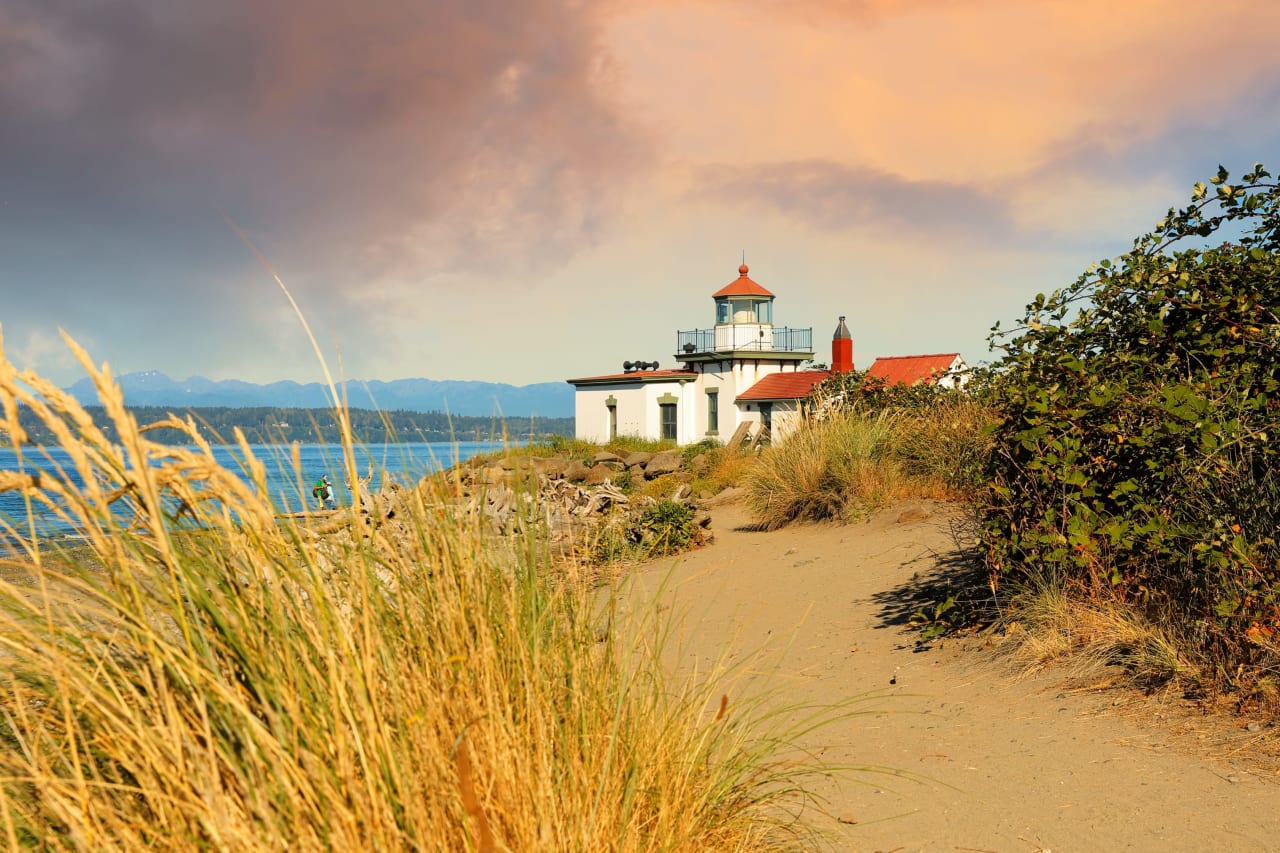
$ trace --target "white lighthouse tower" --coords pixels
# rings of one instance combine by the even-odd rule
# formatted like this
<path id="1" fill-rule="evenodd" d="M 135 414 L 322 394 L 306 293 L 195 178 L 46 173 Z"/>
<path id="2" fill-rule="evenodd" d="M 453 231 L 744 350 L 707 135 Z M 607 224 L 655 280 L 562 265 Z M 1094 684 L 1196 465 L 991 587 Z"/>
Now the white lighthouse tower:
<path id="1" fill-rule="evenodd" d="M 567 380 L 578 390 L 575 396 L 576 434 L 581 438 L 602 441 L 620 434 L 672 439 L 685 444 L 709 437 L 727 439 L 743 421 L 769 426 L 773 400 L 738 404 L 738 397 L 766 376 L 779 373 L 809 373 L 798 368 L 813 356 L 812 328 L 775 327 L 773 321 L 775 295 L 751 278 L 745 262 L 733 281 L 711 294 L 714 306 L 714 326 L 677 332 L 676 358 L 679 368 L 657 370 L 652 362 L 624 362 L 624 373 Z"/>

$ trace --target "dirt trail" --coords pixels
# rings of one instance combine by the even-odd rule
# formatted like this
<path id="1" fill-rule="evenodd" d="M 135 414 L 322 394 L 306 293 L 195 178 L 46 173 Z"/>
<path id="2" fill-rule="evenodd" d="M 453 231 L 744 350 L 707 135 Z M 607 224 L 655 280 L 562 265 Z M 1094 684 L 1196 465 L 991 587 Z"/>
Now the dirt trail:
<path id="1" fill-rule="evenodd" d="M 738 658 L 756 652 L 753 669 L 773 671 L 758 678 L 795 702 L 830 702 L 877 693 L 867 706 L 879 712 L 851 718 L 806 738 L 805 745 L 828 761 L 891 768 L 905 775 L 860 774 L 820 789 L 835 820 L 823 819 L 835 849 L 873 851 L 1055 851 L 1280 851 L 1280 783 L 1242 757 L 1207 758 L 1208 749 L 1186 748 L 1196 737 L 1152 721 L 1150 703 L 1128 692 L 1076 693 L 1063 688 L 1060 674 L 1020 681 L 992 655 L 951 643 L 919 652 L 905 620 L 919 605 L 912 599 L 957 557 L 947 507 L 924 505 L 928 518 L 899 521 L 906 507 L 894 507 L 863 523 L 844 526 L 804 525 L 766 533 L 747 530 L 750 518 L 735 505 L 716 509 L 717 542 L 710 547 L 639 571 L 630 606 L 648 606 L 655 595 L 665 595 L 679 616 L 671 647 L 680 667 L 706 670 L 722 655 Z M 1145 706 L 1141 719 L 1123 714 L 1129 704 Z"/>

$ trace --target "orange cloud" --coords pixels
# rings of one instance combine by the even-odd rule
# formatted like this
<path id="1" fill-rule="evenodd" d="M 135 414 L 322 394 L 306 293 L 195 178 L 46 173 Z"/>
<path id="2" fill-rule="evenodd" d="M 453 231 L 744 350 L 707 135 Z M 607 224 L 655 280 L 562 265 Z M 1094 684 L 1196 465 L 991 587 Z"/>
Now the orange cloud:
<path id="1" fill-rule="evenodd" d="M 632 115 L 656 126 L 671 159 L 738 163 L 818 159 L 858 164 L 917 179 L 983 181 L 1024 174 L 1048 161 L 1057 147 L 1083 134 L 1129 138 L 1155 134 L 1186 115 L 1219 108 L 1253 82 L 1276 76 L 1280 55 L 1271 45 L 1280 17 L 1280 5 L 1260 0 L 1195 5 L 1176 0 L 1142 0 L 1126 3 L 1097 0 L 1008 0 L 1004 2 L 761 2 L 656 5 L 617 14 L 606 37 L 622 69 L 622 95 Z"/>

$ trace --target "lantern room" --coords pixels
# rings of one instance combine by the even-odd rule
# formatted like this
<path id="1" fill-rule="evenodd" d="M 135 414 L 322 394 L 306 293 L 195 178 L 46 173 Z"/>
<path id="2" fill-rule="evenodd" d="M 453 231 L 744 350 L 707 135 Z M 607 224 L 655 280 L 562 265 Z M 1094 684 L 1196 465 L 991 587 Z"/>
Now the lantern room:
<path id="1" fill-rule="evenodd" d="M 739 268 L 739 277 L 712 295 L 716 306 L 715 349 L 720 352 L 748 349 L 767 351 L 774 349 L 774 339 L 772 321 L 773 294 L 748 276 L 749 268 L 744 262 Z"/>
<path id="2" fill-rule="evenodd" d="M 740 277 L 712 295 L 716 305 L 716 326 L 740 324 L 772 325 L 772 306 L 775 295 L 748 277 L 749 267 L 744 263 L 739 268 Z"/>
<path id="3" fill-rule="evenodd" d="M 752 353 L 788 361 L 799 361 L 812 357 L 811 329 L 793 329 L 773 326 L 774 294 L 749 277 L 749 269 L 745 263 L 738 268 L 738 277 L 711 295 L 716 308 L 714 328 L 678 332 L 677 358 L 686 363 L 716 361 L 739 354 Z"/>

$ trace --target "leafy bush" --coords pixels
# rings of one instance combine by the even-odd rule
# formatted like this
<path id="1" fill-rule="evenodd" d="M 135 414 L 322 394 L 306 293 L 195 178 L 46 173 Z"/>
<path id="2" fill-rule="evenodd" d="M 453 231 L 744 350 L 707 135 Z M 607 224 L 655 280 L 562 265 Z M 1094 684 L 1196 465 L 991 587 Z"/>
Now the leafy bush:
<path id="1" fill-rule="evenodd" d="M 1280 191 L 1260 165 L 1236 185 L 1221 167 L 1209 188 L 1197 183 L 1189 206 L 1173 211 L 1117 261 L 1102 261 L 1067 288 L 1035 297 L 1020 327 L 1007 334 L 993 329 L 992 344 L 1005 352 L 991 396 L 1002 417 L 985 500 L 983 539 L 994 580 L 1035 570 L 1059 571 L 1078 594 L 1115 596 L 1134 605 L 1190 641 L 1233 681 L 1246 674 L 1258 678 L 1277 661 L 1280 626 L 1277 463 L 1280 459 L 1280 235 Z M 1236 239 L 1211 246 L 1205 239 L 1221 232 Z"/>
<path id="2" fill-rule="evenodd" d="M 965 397 L 965 392 L 959 389 L 941 387 L 932 382 L 921 382 L 910 385 L 901 382 L 892 384 L 880 377 L 871 377 L 867 371 L 847 371 L 833 374 L 815 385 L 806 399 L 806 408 L 815 420 L 822 420 L 831 413 L 852 410 L 876 411 L 887 410 L 923 410 L 931 408 L 941 401 Z"/>
<path id="3" fill-rule="evenodd" d="M 639 517 L 638 524 L 643 533 L 642 541 L 646 543 L 648 552 L 656 555 L 676 553 L 686 549 L 692 540 L 694 531 L 694 511 L 692 506 L 668 500 L 662 500 L 643 510 Z"/>
<path id="4" fill-rule="evenodd" d="M 697 442 L 687 445 L 682 448 L 682 461 L 685 467 L 689 467 L 693 460 L 700 454 L 710 454 L 722 447 L 721 443 L 717 439 L 713 438 L 705 438 Z"/>

